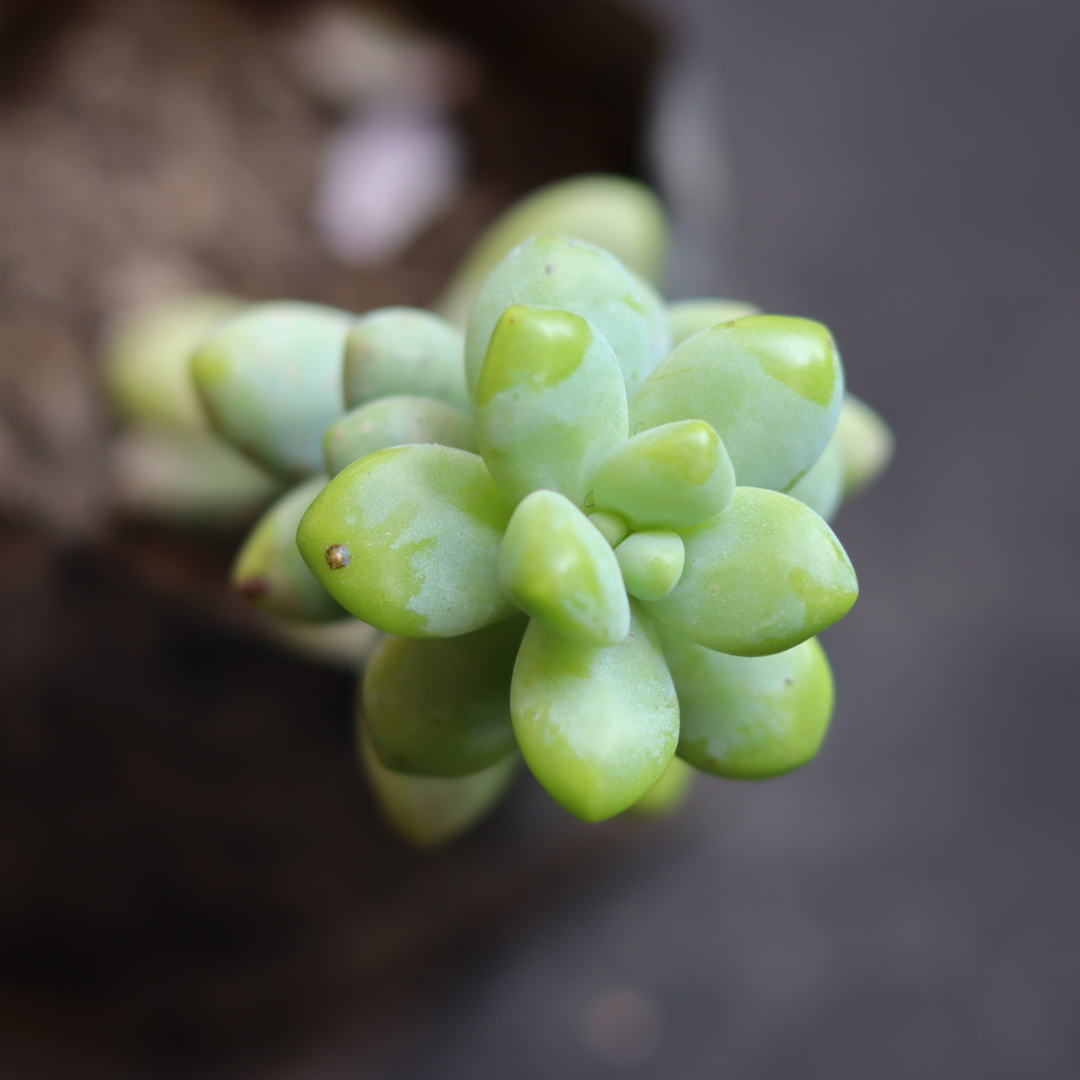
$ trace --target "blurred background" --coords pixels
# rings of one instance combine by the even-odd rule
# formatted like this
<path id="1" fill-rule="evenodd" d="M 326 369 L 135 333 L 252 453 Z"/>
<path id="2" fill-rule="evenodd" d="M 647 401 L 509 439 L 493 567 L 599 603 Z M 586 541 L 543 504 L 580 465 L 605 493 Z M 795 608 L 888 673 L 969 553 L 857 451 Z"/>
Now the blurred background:
<path id="1" fill-rule="evenodd" d="M 264 1080 L 558 1078 L 1053 1078 L 1080 1077 L 1080 614 L 1074 412 L 1080 393 L 1080 9 L 1056 0 L 544 0 L 403 0 L 388 7 L 230 0 L 6 0 L 0 3 L 0 1076 L 21 1078 L 248 1077 Z M 518 195 L 550 179 L 598 169 L 646 177 L 663 191 L 675 223 L 670 295 L 732 295 L 828 323 L 843 349 L 850 387 L 884 413 L 898 434 L 898 458 L 878 488 L 842 511 L 836 527 L 861 576 L 860 603 L 826 638 L 840 695 L 833 731 L 818 761 L 793 776 L 755 785 L 701 778 L 685 811 L 666 823 L 580 825 L 524 780 L 505 809 L 466 840 L 432 855 L 409 852 L 381 826 L 354 764 L 349 676 L 287 655 L 223 584 L 236 538 L 150 526 L 118 506 L 107 450 L 116 428 L 98 384 L 101 335 L 124 307 L 192 288 L 320 300 L 359 311 L 389 303 L 430 304 L 482 226 Z"/>

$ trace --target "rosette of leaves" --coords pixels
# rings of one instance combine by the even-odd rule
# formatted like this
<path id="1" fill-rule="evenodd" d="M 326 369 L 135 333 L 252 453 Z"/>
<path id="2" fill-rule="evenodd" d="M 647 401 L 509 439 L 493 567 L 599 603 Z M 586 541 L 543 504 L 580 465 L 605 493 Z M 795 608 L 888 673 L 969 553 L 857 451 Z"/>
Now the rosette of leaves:
<path id="1" fill-rule="evenodd" d="M 605 250 L 572 238 L 538 235 L 517 246 L 489 275 L 472 304 L 460 380 L 441 398 L 461 415 L 455 439 L 401 438 L 396 445 L 353 444 L 359 452 L 321 489 L 298 523 L 297 546 L 313 577 L 340 607 L 386 633 L 364 676 L 363 698 L 371 747 L 383 767 L 405 776 L 452 779 L 476 776 L 518 752 L 554 799 L 584 820 L 602 820 L 635 805 L 665 777 L 676 754 L 699 769 L 727 776 L 758 778 L 788 771 L 815 755 L 831 714 L 833 682 L 816 634 L 848 612 L 858 593 L 852 564 L 824 518 L 797 496 L 802 484 L 827 513 L 843 479 L 843 463 L 833 442 L 844 401 L 843 365 L 828 329 L 810 320 L 752 313 L 705 325 L 668 351 L 672 320 L 655 293 Z M 355 349 L 345 363 L 345 386 L 357 385 Z M 327 446 L 342 442 L 341 423 L 327 435 Z M 387 388 L 372 377 L 365 392 Z M 380 397 L 360 408 L 378 412 Z"/>
<path id="2" fill-rule="evenodd" d="M 254 304 L 215 329 L 194 353 L 191 366 L 202 407 L 217 433 L 269 473 L 295 484 L 259 521 L 237 557 L 233 580 L 252 601 L 278 617 L 306 652 L 359 662 L 381 636 L 363 680 L 361 760 L 383 813 L 403 836 L 422 846 L 443 842 L 473 824 L 504 795 L 522 756 L 554 798 L 584 819 L 597 820 L 622 811 L 663 812 L 680 802 L 695 769 L 742 779 L 777 775 L 813 758 L 831 717 L 833 679 L 815 634 L 847 611 L 857 594 L 851 565 L 827 523 L 844 497 L 871 482 L 890 458 L 892 436 L 875 412 L 844 392 L 842 365 L 829 332 L 817 322 L 767 315 L 738 300 L 696 300 L 666 305 L 650 283 L 660 269 L 666 227 L 654 195 L 629 181 L 595 176 L 551 186 L 510 209 L 480 241 L 440 305 L 448 319 L 414 308 L 386 308 L 358 317 L 316 304 Z M 593 242 L 611 235 L 631 268 Z M 341 640 L 337 627 L 368 634 Z"/>

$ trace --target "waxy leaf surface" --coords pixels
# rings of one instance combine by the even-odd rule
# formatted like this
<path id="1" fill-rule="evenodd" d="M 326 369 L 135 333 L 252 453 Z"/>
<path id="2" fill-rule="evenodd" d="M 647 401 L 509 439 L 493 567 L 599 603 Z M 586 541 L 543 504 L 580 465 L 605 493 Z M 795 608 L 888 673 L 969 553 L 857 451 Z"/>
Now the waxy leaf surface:
<path id="1" fill-rule="evenodd" d="M 499 555 L 499 580 L 504 590 L 522 610 L 579 643 L 591 645 L 611 645 L 624 639 L 630 627 L 630 608 L 618 561 L 609 543 L 589 519 L 565 497 L 553 491 L 535 491 L 519 504 L 509 522 Z"/>
<path id="2" fill-rule="evenodd" d="M 376 450 L 407 444 L 432 443 L 474 452 L 476 448 L 475 428 L 467 413 L 434 398 L 402 395 L 379 398 L 352 410 L 329 427 L 324 436 L 323 442 L 329 476 L 335 476 L 351 463 Z"/>
<path id="3" fill-rule="evenodd" d="M 844 392 L 844 380 L 839 355 L 827 329 L 818 322 L 782 316 L 756 314 L 695 334 L 672 352 L 650 376 L 630 402 L 630 425 L 633 433 L 681 419 L 705 419 L 716 429 L 730 455 L 738 484 L 786 491 L 812 467 L 829 441 L 837 422 Z"/>
<path id="4" fill-rule="evenodd" d="M 678 755 L 695 767 L 727 778 L 756 779 L 778 775 L 803 765 L 815 756 L 825 735 L 832 713 L 834 695 L 831 671 L 825 653 L 816 639 L 810 639 L 787 651 L 764 657 L 741 657 L 722 654 L 661 630 L 661 638 L 679 699 L 681 722 Z"/>
<path id="5" fill-rule="evenodd" d="M 689 338 L 702 331 L 736 319 L 761 313 L 760 309 L 753 304 L 731 299 L 691 299 L 668 304 L 666 310 L 672 347 L 676 347 Z"/>
<path id="6" fill-rule="evenodd" d="M 103 374 L 105 383 L 113 401 L 126 418 L 136 424 L 175 430 L 208 431 L 209 425 L 192 382 L 190 359 L 192 352 L 213 329 L 244 306 L 234 298 L 209 294 L 193 294 L 139 308 L 122 319 L 108 337 Z"/>
<path id="7" fill-rule="evenodd" d="M 458 778 L 438 778 L 413 776 L 387 769 L 379 760 L 366 731 L 362 727 L 360 735 L 360 754 L 362 764 L 381 812 L 386 820 L 401 837 L 420 848 L 431 848 L 449 842 L 478 823 L 506 796 L 520 763 L 519 755 L 513 754 L 478 773 Z"/>
<path id="8" fill-rule="evenodd" d="M 630 535 L 614 550 L 629 594 L 641 600 L 658 600 L 668 595 L 679 581 L 684 567 L 685 555 L 684 543 L 677 533 L 666 531 L 642 531 Z"/>
<path id="9" fill-rule="evenodd" d="M 623 374 L 627 395 L 632 395 L 654 365 L 652 341 L 645 302 L 633 277 L 613 255 L 588 243 L 558 236 L 534 236 L 517 247 L 492 271 L 479 292 L 471 312 L 466 333 L 466 378 L 471 391 L 475 391 L 494 328 L 507 308 L 515 304 L 551 307 L 572 312 L 590 321 L 611 344 Z"/>
<path id="10" fill-rule="evenodd" d="M 388 635 L 380 643 L 367 668 L 363 688 L 363 702 L 368 733 L 381 761 L 391 769 L 416 775 L 455 777 L 476 773 L 509 755 L 516 747 L 510 716 L 510 684 L 514 663 L 526 623 L 524 616 L 452 638 L 419 639 Z"/>
<path id="11" fill-rule="evenodd" d="M 627 438 L 627 406 L 621 375 L 610 345 L 584 318 L 563 310 L 513 305 L 505 311 L 494 330 L 476 389 L 474 412 L 479 449 L 494 477 L 513 504 L 539 488 L 560 492 L 580 507 L 584 505 L 596 466 L 612 449 Z"/>
<path id="12" fill-rule="evenodd" d="M 535 618 L 529 625 L 515 666 L 511 692 L 511 708 L 517 741 L 529 766 L 543 786 L 564 807 L 585 821 L 598 821 L 625 810 L 653 788 L 668 768 L 678 739 L 679 713 L 675 691 L 653 629 L 645 617 L 635 617 L 630 635 L 617 645 L 599 648 L 576 644 Z"/>
<path id="13" fill-rule="evenodd" d="M 397 395 L 423 395 L 433 397 L 465 411 L 470 408 L 464 372 L 464 337 L 460 331 L 432 313 L 421 309 L 405 307 L 388 307 L 371 312 L 356 320 L 349 332 L 344 363 L 344 390 L 347 407 L 354 408 L 378 397 Z"/>
<path id="14" fill-rule="evenodd" d="M 835 434 L 815 465 L 787 493 L 811 508 L 826 521 L 830 521 L 839 509 L 844 495 L 844 466 L 839 444 Z"/>
<path id="15" fill-rule="evenodd" d="M 479 457 L 457 449 L 432 445 L 410 445 L 377 451 L 351 464 L 327 486 L 302 519 L 296 538 L 307 564 L 331 594 L 353 615 L 385 631 L 412 637 L 445 637 L 472 631 L 510 615 L 515 610 L 499 589 L 497 574 L 498 549 L 512 510 Z"/>
<path id="16" fill-rule="evenodd" d="M 192 355 L 192 373 L 205 410 L 217 432 L 260 464 L 281 475 L 299 477 L 323 471 L 322 439 L 325 429 L 345 411 L 341 377 L 345 343 L 351 319 L 347 313 L 318 305 L 296 302 L 273 302 L 253 305 L 220 325 Z"/>
<path id="17" fill-rule="evenodd" d="M 598 509 L 615 512 L 634 529 L 674 529 L 697 524 L 717 514 L 730 502 L 735 486 L 734 471 L 726 450 L 713 427 L 703 420 L 684 420 L 651 428 L 620 444 L 600 463 L 593 478 L 593 501 Z"/>
<path id="18" fill-rule="evenodd" d="M 273 614 L 300 621 L 321 622 L 344 619 L 347 614 L 319 582 L 305 563 L 296 543 L 296 529 L 303 515 L 327 482 L 325 477 L 317 477 L 298 486 L 278 500 L 262 517 L 249 535 L 235 560 L 232 572 L 232 583 L 254 604 Z"/>
<path id="19" fill-rule="evenodd" d="M 454 325 L 464 325 L 478 291 L 494 267 L 522 242 L 538 234 L 574 237 L 607 250 L 631 271 L 654 283 L 659 280 L 668 252 L 668 228 L 663 208 L 655 193 L 644 184 L 621 176 L 599 174 L 574 177 L 548 184 L 515 203 L 494 222 L 474 246 L 437 306 Z"/>
<path id="20" fill-rule="evenodd" d="M 627 811 L 631 815 L 645 817 L 662 817 L 672 814 L 680 808 L 690 793 L 693 785 L 695 774 L 695 769 L 676 755 L 671 761 L 666 771 L 659 781 Z"/>
<path id="21" fill-rule="evenodd" d="M 875 481 L 888 464 L 894 451 L 894 438 L 889 426 L 875 410 L 853 394 L 848 393 L 845 397 L 834 438 L 837 443 L 843 463 L 845 498 L 857 494 Z"/>
<path id="22" fill-rule="evenodd" d="M 851 563 L 832 530 L 818 515 L 796 499 L 770 490 L 738 487 L 730 507 L 711 521 L 680 531 L 686 550 L 685 566 L 679 583 L 666 598 L 648 604 L 649 612 L 673 629 L 711 649 L 743 656 L 759 656 L 783 651 L 816 634 L 846 614 L 857 598 L 858 586 Z"/>

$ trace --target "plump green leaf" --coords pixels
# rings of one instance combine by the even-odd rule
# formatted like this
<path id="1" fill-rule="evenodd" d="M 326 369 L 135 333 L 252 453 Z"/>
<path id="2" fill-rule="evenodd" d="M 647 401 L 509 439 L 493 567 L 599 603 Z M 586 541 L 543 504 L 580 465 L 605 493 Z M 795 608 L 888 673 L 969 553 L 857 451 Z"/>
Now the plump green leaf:
<path id="1" fill-rule="evenodd" d="M 500 216 L 475 245 L 437 307 L 454 325 L 464 325 L 479 289 L 494 267 L 523 241 L 538 234 L 561 235 L 582 240 L 609 251 L 628 268 L 651 282 L 659 281 L 667 257 L 668 231 L 664 211 L 655 194 L 645 185 L 625 177 L 597 174 L 557 181 L 529 194 Z"/>
<path id="2" fill-rule="evenodd" d="M 109 464 L 113 498 L 118 508 L 131 515 L 170 522 L 189 527 L 230 530 L 248 523 L 281 491 L 283 484 L 211 431 L 141 426 L 124 431 L 111 445 Z"/>
<path id="3" fill-rule="evenodd" d="M 519 755 L 513 754 L 473 775 L 456 778 L 439 778 L 412 776 L 387 769 L 379 760 L 365 730 L 361 728 L 359 745 L 362 764 L 381 812 L 387 822 L 403 839 L 420 848 L 431 848 L 449 842 L 475 826 L 501 802 L 508 792 L 520 762 Z"/>
<path id="4" fill-rule="evenodd" d="M 297 546 L 296 531 L 302 516 L 326 484 L 326 477 L 316 477 L 298 486 L 279 499 L 263 516 L 249 535 L 235 560 L 232 573 L 233 584 L 252 602 L 272 614 L 307 622 L 324 622 L 343 619 L 347 614 L 319 582 L 307 566 Z"/>
<path id="5" fill-rule="evenodd" d="M 474 393 L 495 327 L 508 307 L 515 305 L 549 307 L 569 311 L 587 320 L 609 341 L 622 371 L 629 397 L 653 367 L 653 349 L 645 300 L 632 276 L 613 255 L 590 244 L 560 236 L 544 235 L 525 240 L 494 268 L 480 290 L 470 314 L 466 334 L 466 376 L 470 390 Z"/>
<path id="6" fill-rule="evenodd" d="M 393 395 L 420 395 L 433 397 L 467 412 L 470 408 L 464 373 L 464 337 L 460 331 L 429 311 L 407 307 L 389 307 L 373 311 L 357 319 L 349 332 L 344 363 L 344 390 L 347 407 L 354 408 L 376 398 Z"/>
<path id="7" fill-rule="evenodd" d="M 459 409 L 430 397 L 399 395 L 379 398 L 352 410 L 329 427 L 324 435 L 323 444 L 329 474 L 332 478 L 354 461 L 376 450 L 407 444 L 432 443 L 474 452 L 476 448 L 475 428 L 470 417 Z"/>
<path id="8" fill-rule="evenodd" d="M 629 531 L 628 527 L 621 517 L 613 513 L 597 511 L 589 514 L 589 520 L 601 533 L 611 546 L 615 547 L 625 539 Z"/>
<path id="9" fill-rule="evenodd" d="M 254 304 L 219 326 L 192 355 L 192 371 L 197 389 L 213 427 L 226 439 L 265 467 L 284 476 L 301 477 L 324 470 L 321 440 L 324 430 L 345 411 L 341 377 L 345 342 L 351 318 L 346 312 L 298 301 Z"/>
<path id="10" fill-rule="evenodd" d="M 677 533 L 666 531 L 641 531 L 630 535 L 614 550 L 628 593 L 641 600 L 658 600 L 668 595 L 678 582 L 684 567 L 685 551 L 682 539 Z"/>
<path id="11" fill-rule="evenodd" d="M 843 465 L 845 498 L 853 496 L 872 484 L 888 465 L 894 450 L 894 439 L 890 428 L 880 415 L 862 400 L 849 393 L 845 397 L 835 435 Z"/>
<path id="12" fill-rule="evenodd" d="M 691 299 L 668 304 L 666 308 L 672 347 L 676 347 L 695 334 L 738 318 L 761 313 L 759 308 L 752 304 L 732 299 Z"/>
<path id="13" fill-rule="evenodd" d="M 426 444 L 402 446 L 377 451 L 351 464 L 326 487 L 302 518 L 296 537 L 305 561 L 329 592 L 353 615 L 385 631 L 411 637 L 446 637 L 475 630 L 512 614 L 514 609 L 499 588 L 497 573 L 498 549 L 512 510 L 479 457 L 454 448 Z"/>
<path id="14" fill-rule="evenodd" d="M 240 302 L 230 297 L 208 294 L 191 294 L 136 310 L 111 328 L 106 345 L 103 371 L 106 387 L 114 403 L 127 420 L 139 425 L 189 431 L 209 431 L 209 426 L 193 384 L 190 367 L 191 353 L 212 330 L 242 306 Z"/>
<path id="15" fill-rule="evenodd" d="M 346 670 L 355 674 L 361 671 L 383 635 L 374 627 L 350 616 L 336 621 L 316 624 L 300 622 L 285 618 L 271 619 L 271 628 L 277 638 L 291 651 L 323 666 Z"/>
<path id="16" fill-rule="evenodd" d="M 767 778 L 804 765 L 815 756 L 826 733 L 833 709 L 833 680 L 826 655 L 816 639 L 810 639 L 789 650 L 769 656 L 741 657 L 718 653 L 660 629 L 663 644 L 679 699 L 681 722 L 678 755 L 697 768 L 721 776 L 744 779 Z"/>
<path id="17" fill-rule="evenodd" d="M 536 490 L 518 505 L 509 523 L 499 554 L 499 580 L 504 590 L 524 612 L 543 621 L 576 642 L 592 645 L 611 645 L 625 638 L 630 626 L 629 604 L 616 556 L 605 538 L 581 511 L 560 493 Z"/>
<path id="18" fill-rule="evenodd" d="M 626 812 L 637 817 L 650 818 L 663 817 L 672 814 L 681 807 L 689 795 L 695 778 L 695 769 L 676 755 L 671 761 L 666 771 L 659 781 Z"/>
<path id="19" fill-rule="evenodd" d="M 731 500 L 735 486 L 734 471 L 724 445 L 711 425 L 703 420 L 683 420 L 651 428 L 619 444 L 599 465 L 592 480 L 593 501 L 598 509 L 615 512 L 634 529 L 672 529 L 697 524 L 719 513 Z"/>
<path id="20" fill-rule="evenodd" d="M 580 507 L 585 503 L 597 463 L 627 436 L 626 398 L 619 368 L 608 342 L 584 318 L 563 310 L 513 305 L 507 309 L 494 330 L 476 389 L 474 411 L 479 448 L 492 474 L 514 504 L 532 491 L 543 488 L 560 492 Z"/>
<path id="21" fill-rule="evenodd" d="M 617 645 L 599 648 L 577 644 L 535 619 L 529 625 L 515 666 L 511 691 L 511 708 L 517 740 L 528 765 L 541 783 L 562 806 L 586 821 L 599 821 L 625 810 L 653 788 L 667 770 L 678 739 L 679 713 L 673 685 L 650 621 L 637 612 L 629 636 Z"/>
<path id="22" fill-rule="evenodd" d="M 740 485 L 786 491 L 813 466 L 829 441 L 837 422 L 845 386 L 839 355 L 827 329 L 819 323 L 785 316 L 759 315 L 737 319 L 694 335 L 673 351 L 649 377 L 630 403 L 630 422 L 633 433 L 677 420 L 700 419 L 710 422 L 724 442 Z"/>
<path id="23" fill-rule="evenodd" d="M 842 503 L 844 492 L 844 473 L 843 460 L 839 443 L 835 434 L 813 467 L 787 493 L 811 508 L 826 521 L 831 521 Z"/>
<path id="24" fill-rule="evenodd" d="M 663 297 L 651 283 L 633 272 L 632 276 L 638 287 L 649 331 L 650 349 L 651 356 L 648 371 L 653 370 L 668 354 L 672 347 L 671 329 L 666 305 Z"/>
<path id="25" fill-rule="evenodd" d="M 774 491 L 739 487 L 729 508 L 711 521 L 680 531 L 686 550 L 685 568 L 678 584 L 666 598 L 648 604 L 649 612 L 673 629 L 709 648 L 742 656 L 759 656 L 783 651 L 816 634 L 846 614 L 857 598 L 858 588 L 853 566 L 831 529 L 817 514 L 795 499 Z"/>
<path id="26" fill-rule="evenodd" d="M 367 667 L 362 691 L 367 730 L 381 761 L 389 768 L 414 775 L 457 777 L 473 774 L 508 756 L 516 747 L 510 716 L 510 684 L 514 663 L 526 623 L 524 616 L 467 634 L 449 638 L 423 640 L 386 635 Z"/>

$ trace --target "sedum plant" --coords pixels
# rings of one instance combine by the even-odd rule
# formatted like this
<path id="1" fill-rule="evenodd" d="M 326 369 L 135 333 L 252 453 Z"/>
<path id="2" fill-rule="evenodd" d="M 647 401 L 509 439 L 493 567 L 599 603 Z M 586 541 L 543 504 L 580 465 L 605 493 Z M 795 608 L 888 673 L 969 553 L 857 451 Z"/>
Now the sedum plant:
<path id="1" fill-rule="evenodd" d="M 585 821 L 671 809 L 684 797 L 694 769 L 743 780 L 776 776 L 808 762 L 821 745 L 833 708 L 833 679 L 817 634 L 849 611 L 859 591 L 851 563 L 828 523 L 845 496 L 867 485 L 888 462 L 892 436 L 875 412 L 846 393 L 840 355 L 825 326 L 727 299 L 664 303 L 654 286 L 663 248 L 663 219 L 653 195 L 630 181 L 592 176 L 552 186 L 509 211 L 480 242 L 441 304 L 449 319 L 415 308 L 386 308 L 357 317 L 312 304 L 254 304 L 215 328 L 192 354 L 193 380 L 214 430 L 267 472 L 296 483 L 257 523 L 236 560 L 233 581 L 256 605 L 296 626 L 351 622 L 379 635 L 361 684 L 361 758 L 384 813 L 403 835 L 420 845 L 442 842 L 471 825 L 502 797 L 521 758 L 557 802 Z M 622 259 L 580 234 L 617 237 Z M 604 184 L 613 213 L 604 220 Z"/>

